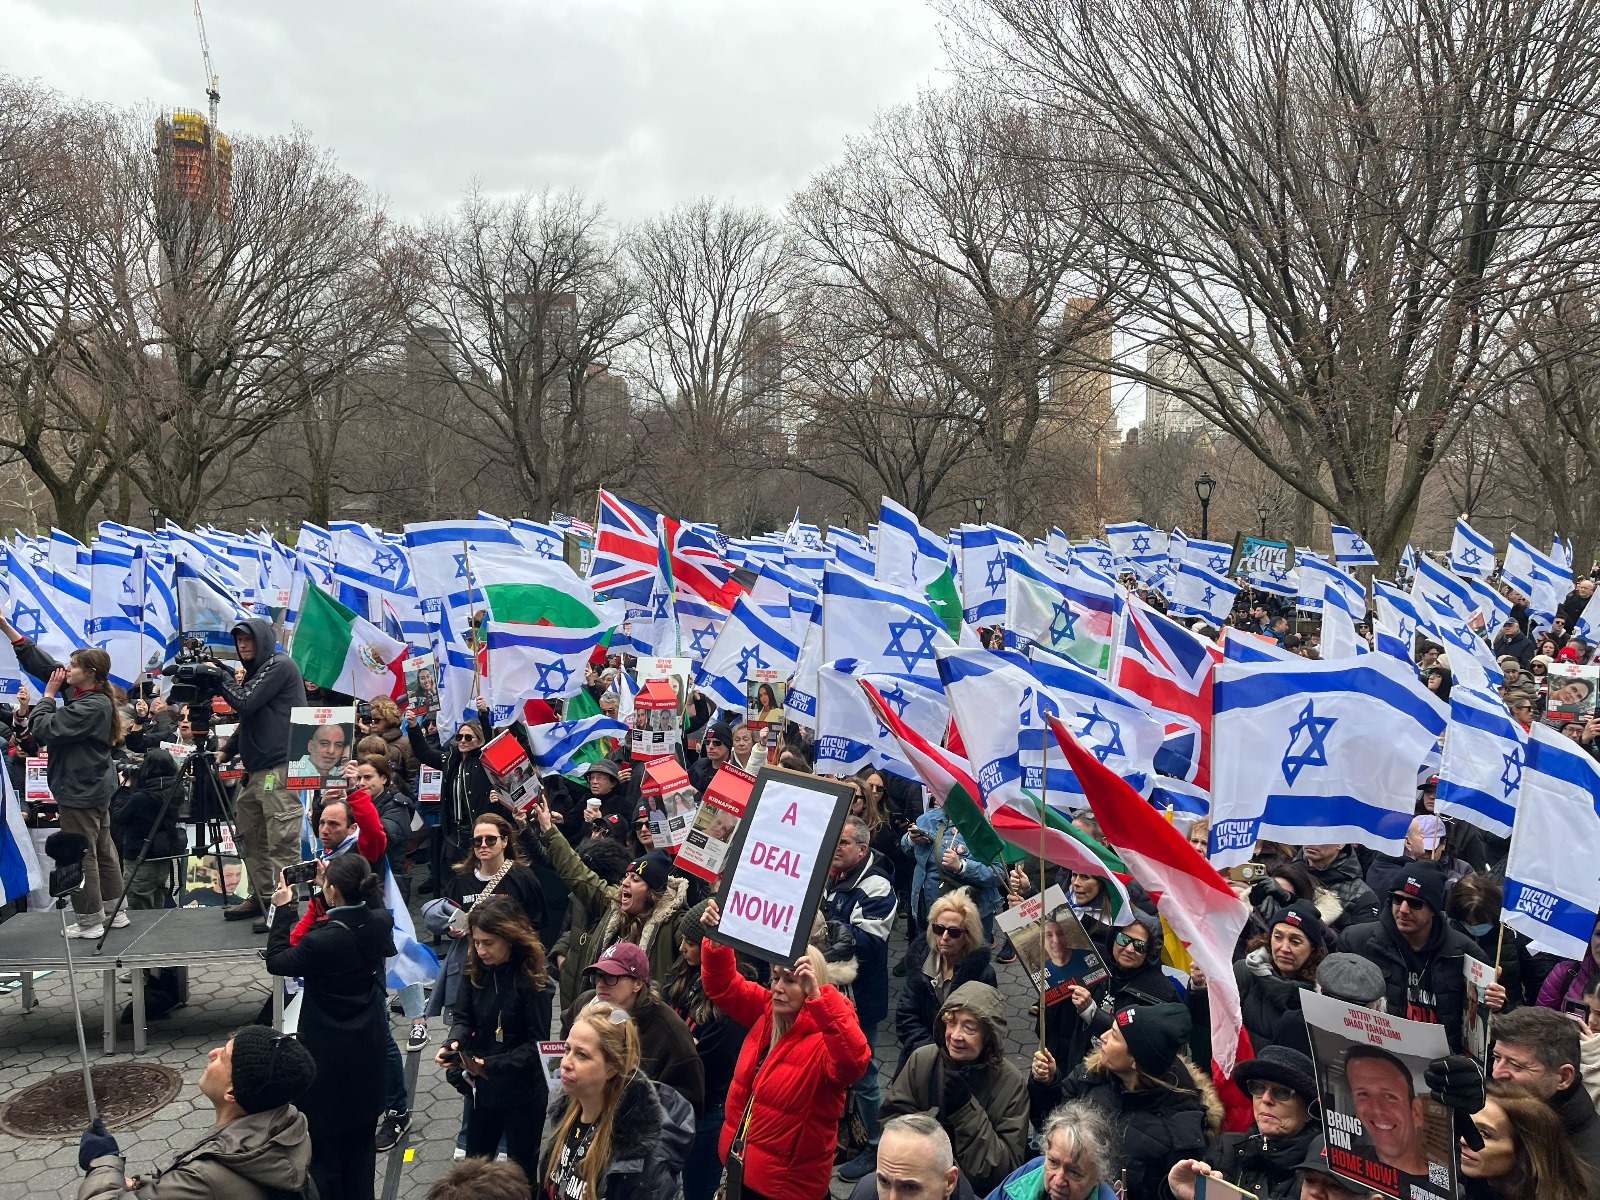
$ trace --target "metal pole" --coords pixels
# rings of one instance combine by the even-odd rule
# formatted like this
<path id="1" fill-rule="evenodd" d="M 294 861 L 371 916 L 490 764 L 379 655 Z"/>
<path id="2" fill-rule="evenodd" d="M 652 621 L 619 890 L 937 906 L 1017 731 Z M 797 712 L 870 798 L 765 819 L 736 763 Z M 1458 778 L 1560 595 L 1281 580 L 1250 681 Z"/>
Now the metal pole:
<path id="1" fill-rule="evenodd" d="M 68 904 L 68 897 L 62 896 L 56 902 L 61 915 L 63 937 L 68 968 L 69 988 L 72 995 L 77 1035 L 87 1103 L 89 1120 L 91 1124 L 97 1119 L 98 1114 L 88 1057 L 80 999 L 78 994 L 72 950 L 72 938 L 67 935 L 66 909 Z"/>

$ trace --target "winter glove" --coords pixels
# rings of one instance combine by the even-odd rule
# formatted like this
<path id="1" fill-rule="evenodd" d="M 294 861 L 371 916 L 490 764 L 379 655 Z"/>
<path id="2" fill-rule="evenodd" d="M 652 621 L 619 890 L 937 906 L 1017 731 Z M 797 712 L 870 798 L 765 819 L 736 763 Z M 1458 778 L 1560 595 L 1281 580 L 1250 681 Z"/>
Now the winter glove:
<path id="1" fill-rule="evenodd" d="M 856 956 L 857 948 L 853 930 L 850 925 L 835 921 L 828 921 L 827 926 L 828 945 L 824 951 L 824 960 L 830 964 L 844 962 Z"/>
<path id="2" fill-rule="evenodd" d="M 1256 882 L 1252 887 L 1250 893 L 1250 901 L 1253 907 L 1260 908 L 1269 900 L 1274 902 L 1272 912 L 1293 902 L 1297 898 L 1273 878 L 1267 877 Z"/>
<path id="3" fill-rule="evenodd" d="M 1483 1143 L 1475 1123 L 1470 1120 L 1471 1115 L 1482 1109 L 1485 1103 L 1485 1083 L 1482 1069 L 1474 1059 L 1463 1055 L 1452 1055 L 1431 1061 L 1425 1071 L 1425 1082 L 1437 1102 L 1457 1112 L 1461 1118 L 1457 1123 L 1459 1133 L 1471 1149 L 1480 1150 Z"/>
<path id="4" fill-rule="evenodd" d="M 97 1116 L 81 1135 L 78 1161 L 81 1170 L 87 1172 L 93 1160 L 107 1156 L 120 1156 L 120 1149 L 116 1140 L 107 1130 L 103 1120 Z"/>
<path id="5" fill-rule="evenodd" d="M 971 1085 L 962 1071 L 952 1069 L 947 1065 L 944 1071 L 939 1112 L 941 1118 L 948 1121 L 972 1098 Z"/>

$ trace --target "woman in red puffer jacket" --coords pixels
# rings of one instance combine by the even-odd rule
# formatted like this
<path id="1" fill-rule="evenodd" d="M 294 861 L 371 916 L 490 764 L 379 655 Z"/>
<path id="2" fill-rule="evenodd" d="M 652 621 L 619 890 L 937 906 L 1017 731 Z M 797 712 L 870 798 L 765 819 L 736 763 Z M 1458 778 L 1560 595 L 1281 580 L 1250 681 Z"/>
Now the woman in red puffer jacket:
<path id="1" fill-rule="evenodd" d="M 729 1090 L 718 1151 L 725 1164 L 736 1141 L 742 1140 L 743 1196 L 748 1200 L 815 1200 L 827 1192 L 847 1089 L 863 1077 L 872 1055 L 849 1001 L 825 982 L 827 967 L 820 952 L 811 947 L 792 970 L 774 966 L 770 990 L 739 975 L 733 949 L 705 938 L 702 944 L 701 973 L 706 996 L 735 1022 L 748 1027 Z M 702 915 L 702 923 L 714 927 L 721 916 L 714 900 Z"/>

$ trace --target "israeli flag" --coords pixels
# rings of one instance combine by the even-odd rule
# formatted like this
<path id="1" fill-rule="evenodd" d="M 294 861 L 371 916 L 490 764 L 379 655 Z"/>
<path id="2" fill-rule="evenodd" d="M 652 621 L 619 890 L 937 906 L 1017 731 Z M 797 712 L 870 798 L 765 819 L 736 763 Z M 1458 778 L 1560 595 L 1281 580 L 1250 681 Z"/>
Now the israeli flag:
<path id="1" fill-rule="evenodd" d="M 876 569 L 875 559 L 870 544 L 862 537 L 852 531 L 829 525 L 828 530 L 828 542 L 834 552 L 836 562 L 865 576 L 872 577 Z"/>
<path id="2" fill-rule="evenodd" d="M 1448 560 L 1450 569 L 1461 577 L 1485 579 L 1494 571 L 1496 559 L 1493 543 L 1488 538 L 1474 530 L 1464 515 L 1456 520 Z"/>
<path id="3" fill-rule="evenodd" d="M 1127 522 L 1106 526 L 1106 540 L 1115 558 L 1126 562 L 1140 579 L 1150 582 L 1157 569 L 1164 566 L 1168 557 L 1168 534 L 1141 522 Z"/>
<path id="4" fill-rule="evenodd" d="M 1590 597 L 1585 607 L 1573 626 L 1572 635 L 1592 645 L 1600 638 L 1600 587 L 1597 587 Z"/>
<path id="5" fill-rule="evenodd" d="M 1076 661 L 1035 649 L 1027 660 L 1026 667 L 1059 708 L 1058 717 L 1099 761 L 1128 782 L 1137 791 L 1145 793 L 1155 775 L 1154 761 L 1165 739 L 1165 728 L 1136 697 L 1113 687 Z"/>
<path id="6" fill-rule="evenodd" d="M 955 644 L 927 601 L 833 568 L 824 573 L 822 662 L 846 658 L 858 660 L 860 673 L 904 674 L 933 689 L 940 685 L 935 649 Z"/>
<path id="7" fill-rule="evenodd" d="M 393 940 L 397 953 L 386 961 L 386 982 L 388 989 L 399 990 L 414 984 L 427 984 L 437 979 L 439 972 L 439 960 L 431 948 L 417 940 L 411 914 L 386 859 L 380 859 L 384 879 L 384 904 L 393 917 Z"/>
<path id="8" fill-rule="evenodd" d="M 0 769 L 0 812 L 4 812 L 4 820 L 0 827 L 0 904 L 10 904 L 33 892 L 46 888 L 47 875 L 40 862 L 29 830 L 25 823 L 22 807 L 14 793 L 8 772 Z"/>
<path id="9" fill-rule="evenodd" d="M 1494 586 L 1482 579 L 1470 577 L 1463 580 L 1475 602 L 1476 611 L 1482 618 L 1487 629 L 1491 631 L 1498 630 L 1512 615 L 1512 605 Z"/>
<path id="10" fill-rule="evenodd" d="M 46 560 L 41 566 L 34 565 L 29 555 L 13 546 L 7 549 L 9 605 L 8 619 L 20 634 L 30 638 L 42 649 L 64 663 L 74 650 L 87 647 L 85 631 L 89 608 L 89 590 L 66 577 L 58 577 Z M 35 694 L 42 689 L 43 681 L 36 681 Z"/>
<path id="11" fill-rule="evenodd" d="M 721 609 L 695 598 L 687 597 L 680 591 L 674 604 L 681 641 L 681 653 L 697 662 L 702 661 L 711 651 L 727 616 Z"/>
<path id="12" fill-rule="evenodd" d="M 899 717 L 934 745 L 942 742 L 949 723 L 949 706 L 942 691 L 931 691 L 905 676 L 877 673 L 858 676 L 853 659 L 822 664 L 818 671 L 817 726 L 814 748 L 814 770 L 820 774 L 850 774 L 870 765 L 913 780 L 918 775 L 888 727 L 877 719 L 858 680 L 864 679 L 877 689 Z"/>
<path id="13" fill-rule="evenodd" d="M 1506 866 L 1502 918 L 1506 925 L 1530 938 L 1532 951 L 1547 951 L 1566 958 L 1580 959 L 1586 954 L 1600 908 L 1600 818 L 1594 798 L 1600 794 L 1600 768 L 1577 744 L 1537 722 L 1529 731 L 1516 828 Z"/>
<path id="14" fill-rule="evenodd" d="M 1049 729 L 1046 716 L 1062 716 L 1061 707 L 1033 675 L 1027 662 L 1014 653 L 952 648 L 941 650 L 939 665 L 949 703 L 987 810 L 1007 803 L 1034 814 L 1041 799 L 1055 808 L 1083 807 L 1082 790 Z"/>
<path id="15" fill-rule="evenodd" d="M 1525 765 L 1528 759 L 1527 734 L 1511 716 L 1505 702 L 1495 693 L 1456 685 L 1450 693 L 1450 716 L 1436 794 L 1436 811 L 1445 816 L 1460 818 L 1499 837 L 1510 837 L 1516 815 Z"/>
<path id="16" fill-rule="evenodd" d="M 978 626 L 1005 622 L 1006 618 L 1006 579 L 1007 547 L 1002 546 L 999 531 L 991 526 L 963 525 L 959 531 L 961 564 L 960 587 L 964 621 Z"/>
<path id="17" fill-rule="evenodd" d="M 470 589 L 467 568 L 472 553 L 491 546 L 506 546 L 520 553 L 520 545 L 508 527 L 490 520 L 425 522 L 404 525 L 405 546 L 409 554 L 415 591 L 426 612 L 446 607 L 450 599 Z"/>
<path id="18" fill-rule="evenodd" d="M 209 644 L 231 644 L 229 634 L 235 625 L 249 616 L 220 580 L 186 548 L 178 546 L 179 556 L 175 565 L 175 579 L 183 634 L 201 634 Z"/>
<path id="19" fill-rule="evenodd" d="M 626 738 L 629 734 L 630 728 L 620 720 L 601 715 L 576 720 L 556 722 L 532 726 L 527 731 L 532 759 L 542 775 L 567 774 L 579 768 L 576 754 L 589 744 L 607 738 Z"/>
<path id="20" fill-rule="evenodd" d="M 1418 560 L 1418 556 L 1412 544 L 1408 542 L 1401 556 L 1398 569 L 1397 575 L 1408 580 L 1415 574 Z"/>
<path id="21" fill-rule="evenodd" d="M 1222 867 L 1247 862 L 1262 837 L 1297 844 L 1352 841 L 1398 856 L 1414 810 L 1418 771 L 1446 726 L 1447 707 L 1421 685 L 1410 668 L 1386 655 L 1368 655 L 1357 663 L 1309 661 L 1262 664 L 1219 663 L 1215 675 L 1211 789 L 1213 814 L 1211 862 Z"/>
<path id="22" fill-rule="evenodd" d="M 1372 549 L 1363 537 L 1348 527 L 1332 523 L 1330 527 L 1333 555 L 1338 564 L 1343 567 L 1358 566 L 1378 566 L 1378 560 Z"/>
<path id="23" fill-rule="evenodd" d="M 615 625 L 611 621 L 585 630 L 489 621 L 485 625 L 489 687 L 485 690 L 492 709 L 516 713 L 527 699 L 565 699 L 576 695 L 584 684 L 586 666 L 594 650 Z M 618 608 L 626 602 L 612 601 Z"/>
<path id="24" fill-rule="evenodd" d="M 1557 607 L 1572 584 L 1571 573 L 1564 563 L 1534 548 L 1516 535 L 1512 533 L 1502 568 L 1502 577 L 1528 598 L 1528 607 L 1535 629 L 1549 627 Z"/>
<path id="25" fill-rule="evenodd" d="M 524 549 L 538 557 L 551 560 L 560 560 L 564 558 L 565 538 L 562 530 L 553 525 L 516 517 L 509 524 L 510 531 Z"/>
<path id="26" fill-rule="evenodd" d="M 1437 606 L 1442 605 L 1463 617 L 1474 612 L 1477 606 L 1472 594 L 1463 581 L 1425 555 L 1419 559 L 1411 590 L 1412 600 L 1423 599 L 1428 600 Z"/>
<path id="27" fill-rule="evenodd" d="M 877 579 L 880 583 L 904 587 L 920 593 L 950 568 L 950 554 L 947 544 L 922 526 L 910 510 L 886 496 L 881 498 L 875 566 Z"/>
<path id="28" fill-rule="evenodd" d="M 1210 812 L 1210 797 L 1208 792 L 1194 783 L 1159 775 L 1154 777 L 1154 785 L 1148 797 L 1151 805 L 1168 816 L 1174 825 L 1186 831 L 1195 821 L 1208 816 Z"/>
<path id="29" fill-rule="evenodd" d="M 1220 628 L 1231 612 L 1240 587 L 1237 583 L 1187 558 L 1180 563 L 1173 589 L 1169 614 L 1201 618 Z"/>
<path id="30" fill-rule="evenodd" d="M 120 549 L 98 538 L 91 550 L 90 614 L 86 626 L 86 637 L 93 645 L 106 650 L 111 659 L 111 680 L 125 690 L 131 690 L 152 652 L 159 653 L 162 647 L 152 642 L 147 646 L 141 636 L 142 614 L 146 591 L 144 558 L 141 553 Z"/>
<path id="31" fill-rule="evenodd" d="M 1374 631 L 1378 650 L 1393 653 L 1404 661 L 1411 662 L 1415 636 L 1420 623 L 1420 616 L 1411 598 L 1395 584 L 1381 580 L 1373 580 Z"/>
<path id="32" fill-rule="evenodd" d="M 1218 576 L 1226 576 L 1232 560 L 1233 548 L 1230 543 L 1189 538 L 1183 548 L 1182 561 L 1190 563 Z"/>
<path id="33" fill-rule="evenodd" d="M 800 644 L 796 668 L 785 696 L 785 715 L 804 727 L 814 730 L 816 725 L 818 674 L 822 661 L 822 633 L 823 605 L 818 605 L 813 611 Z"/>
<path id="34" fill-rule="evenodd" d="M 762 612 L 749 596 L 741 596 L 736 601 L 713 645 L 696 671 L 695 686 L 710 696 L 723 708 L 743 710 L 747 702 L 747 684 L 754 670 L 778 670 L 782 679 L 788 679 L 798 665 L 799 649 L 790 638 L 789 622 L 778 623 Z"/>
<path id="35" fill-rule="evenodd" d="M 1355 630 L 1356 620 L 1365 620 L 1365 603 L 1361 604 L 1357 612 L 1352 612 L 1349 599 L 1340 588 L 1329 588 L 1325 594 L 1321 638 L 1320 655 L 1323 660 L 1350 659 L 1369 652 L 1369 647 Z"/>
<path id="36" fill-rule="evenodd" d="M 1072 545 L 1072 561 L 1075 568 L 1082 567 L 1092 570 L 1108 580 L 1114 580 L 1117 574 L 1115 557 L 1106 542 L 1096 539 Z"/>
<path id="37" fill-rule="evenodd" d="M 1470 620 L 1445 600 L 1414 596 L 1422 629 L 1446 649 L 1453 676 L 1467 686 L 1486 690 L 1500 685 L 1503 675 L 1489 645 L 1473 626 Z"/>

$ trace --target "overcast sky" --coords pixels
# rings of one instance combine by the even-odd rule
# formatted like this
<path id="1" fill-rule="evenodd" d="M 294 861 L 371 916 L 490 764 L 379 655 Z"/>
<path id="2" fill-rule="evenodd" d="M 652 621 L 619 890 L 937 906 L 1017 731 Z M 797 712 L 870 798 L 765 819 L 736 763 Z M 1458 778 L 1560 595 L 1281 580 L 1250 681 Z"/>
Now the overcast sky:
<path id="1" fill-rule="evenodd" d="M 386 195 L 396 216 L 411 217 L 451 205 L 474 175 L 495 192 L 575 185 L 626 220 L 702 195 L 776 206 L 838 152 L 842 137 L 865 130 L 877 109 L 907 100 L 936 77 L 944 62 L 935 16 L 922 0 L 272 0 L 204 0 L 207 30 L 222 94 L 220 124 L 226 133 L 271 133 L 302 125 L 352 172 Z M 38 79 L 65 93 L 103 101 L 205 109 L 204 80 L 191 0 L 0 0 L 0 72 Z"/>

